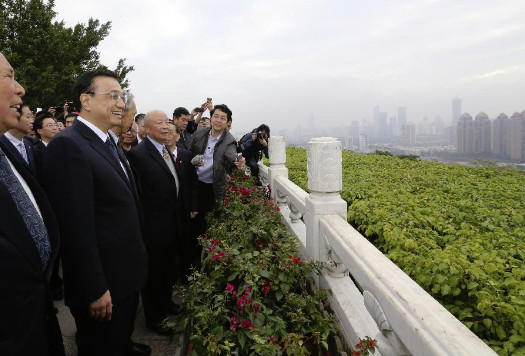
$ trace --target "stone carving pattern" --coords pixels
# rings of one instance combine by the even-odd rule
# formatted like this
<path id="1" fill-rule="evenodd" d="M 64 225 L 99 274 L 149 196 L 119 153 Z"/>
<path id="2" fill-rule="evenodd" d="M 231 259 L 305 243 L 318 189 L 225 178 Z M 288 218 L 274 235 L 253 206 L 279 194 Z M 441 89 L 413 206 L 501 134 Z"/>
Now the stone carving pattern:
<path id="1" fill-rule="evenodd" d="M 309 189 L 313 191 L 327 193 L 340 191 L 342 187 L 342 174 L 341 143 L 333 138 L 328 141 L 317 141 L 314 139 L 308 143 L 307 172 Z"/>
<path id="2" fill-rule="evenodd" d="M 289 199 L 288 200 L 288 205 L 290 209 L 290 213 L 289 216 L 292 222 L 299 222 L 302 217 L 302 214 L 300 213 L 298 209 L 297 210 L 293 204 L 292 205 Z"/>
<path id="3" fill-rule="evenodd" d="M 380 331 L 387 339 L 397 355 L 411 355 L 411 354 L 397 335 L 391 327 L 381 306 L 373 294 L 366 289 L 363 293 L 364 303 L 366 308 L 376 323 Z"/>
<path id="4" fill-rule="evenodd" d="M 287 204 L 287 197 L 284 193 L 279 190 L 277 192 L 276 199 L 276 203 L 279 205 L 283 205 Z"/>
<path id="5" fill-rule="evenodd" d="M 322 237 L 324 242 L 326 254 L 325 256 L 326 260 L 326 267 L 332 277 L 336 278 L 340 278 L 344 277 L 348 275 L 348 270 L 346 266 L 342 263 L 340 259 L 334 251 L 331 246 L 325 233 L 323 233 Z"/>

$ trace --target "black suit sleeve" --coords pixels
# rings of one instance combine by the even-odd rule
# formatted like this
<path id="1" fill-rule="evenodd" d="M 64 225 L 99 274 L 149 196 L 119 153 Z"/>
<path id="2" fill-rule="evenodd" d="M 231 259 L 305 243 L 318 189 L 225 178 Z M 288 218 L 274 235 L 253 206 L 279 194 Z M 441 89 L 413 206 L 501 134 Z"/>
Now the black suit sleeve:
<path id="1" fill-rule="evenodd" d="M 56 137 L 52 145 L 47 147 L 44 157 L 43 173 L 44 183 L 59 223 L 62 240 L 62 254 L 64 261 L 72 270 L 64 272 L 75 276 L 73 287 L 84 297 L 83 304 L 87 305 L 101 297 L 109 288 L 106 280 L 97 245 L 95 209 L 100 210 L 104 207 L 94 207 L 95 195 L 100 193 L 95 190 L 90 164 L 81 149 L 70 137 Z"/>

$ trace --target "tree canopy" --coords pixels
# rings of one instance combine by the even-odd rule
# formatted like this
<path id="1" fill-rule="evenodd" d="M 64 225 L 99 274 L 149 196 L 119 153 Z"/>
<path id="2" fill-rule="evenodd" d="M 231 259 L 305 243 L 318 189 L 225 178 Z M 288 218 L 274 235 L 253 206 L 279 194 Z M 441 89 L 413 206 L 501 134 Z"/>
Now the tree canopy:
<path id="1" fill-rule="evenodd" d="M 25 101 L 32 107 L 38 106 L 43 107 L 58 105 L 71 100 L 71 90 L 78 76 L 86 71 L 98 68 L 108 68 L 100 63 L 100 55 L 96 47 L 108 35 L 111 28 L 111 22 L 101 23 L 98 19 L 89 18 L 87 24 L 78 24 L 71 28 L 67 27 L 64 22 L 54 20 L 57 14 L 54 10 L 54 0 L 1 0 L 0 5 L 0 49 L 16 70 L 17 79 L 26 89 Z M 126 58 L 119 60 L 115 70 L 123 87 L 127 87 L 130 81 L 126 77 L 134 68 L 125 64 Z"/>

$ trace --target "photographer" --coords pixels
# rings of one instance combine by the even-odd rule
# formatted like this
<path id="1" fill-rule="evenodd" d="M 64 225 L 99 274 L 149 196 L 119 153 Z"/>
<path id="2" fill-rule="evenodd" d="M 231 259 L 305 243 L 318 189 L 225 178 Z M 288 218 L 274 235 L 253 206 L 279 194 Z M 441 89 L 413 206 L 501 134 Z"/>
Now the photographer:
<path id="1" fill-rule="evenodd" d="M 262 152 L 267 158 L 269 157 L 268 150 L 268 139 L 270 136 L 270 129 L 267 125 L 263 124 L 251 132 L 244 135 L 240 142 L 240 146 L 242 150 L 242 155 L 246 158 L 246 163 L 250 168 L 252 176 L 258 177 L 259 172 L 258 163 L 257 163 L 262 157 Z"/>

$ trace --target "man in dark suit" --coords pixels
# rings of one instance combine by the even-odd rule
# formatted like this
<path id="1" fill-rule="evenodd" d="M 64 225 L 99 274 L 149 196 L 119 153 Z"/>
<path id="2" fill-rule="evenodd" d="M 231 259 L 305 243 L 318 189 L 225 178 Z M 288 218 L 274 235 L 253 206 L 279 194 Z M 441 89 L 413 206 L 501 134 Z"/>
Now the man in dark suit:
<path id="1" fill-rule="evenodd" d="M 0 139 L 6 149 L 26 168 L 33 174 L 36 174 L 35 161 L 34 159 L 32 145 L 28 144 L 24 137 L 31 131 L 33 120 L 32 112 L 27 104 L 22 104 L 20 117 L 16 126 L 3 134 Z"/>
<path id="2" fill-rule="evenodd" d="M 144 120 L 147 133 L 147 138 L 128 152 L 128 158 L 137 179 L 144 217 L 144 240 L 148 256 L 148 280 L 142 291 L 142 297 L 146 322 L 148 328 L 162 335 L 169 335 L 174 332 L 163 321 L 173 305 L 171 301 L 172 292 L 175 276 L 175 256 L 179 247 L 178 221 L 181 216 L 183 208 L 180 187 L 180 175 L 174 161 L 165 144 L 168 133 L 168 117 L 164 112 L 157 110 L 147 113 Z"/>
<path id="3" fill-rule="evenodd" d="M 50 112 L 46 111 L 40 111 L 36 116 L 35 120 L 33 124 L 33 128 L 37 136 L 38 140 L 33 146 L 34 160 L 35 158 L 37 176 L 40 181 L 43 168 L 43 155 L 46 148 L 51 139 L 54 135 L 58 133 L 58 126 L 55 120 Z"/>
<path id="4" fill-rule="evenodd" d="M 61 334 L 54 310 L 48 284 L 50 273 L 59 243 L 58 230 L 51 208 L 44 193 L 28 169 L 0 142 L 0 339 L 0 355 L 31 355 L 60 356 L 64 354 Z M 14 78 L 14 70 L 1 52 L 0 55 L 0 134 L 17 126 L 24 90 Z"/>
<path id="5" fill-rule="evenodd" d="M 177 147 L 177 143 L 180 138 L 180 134 L 174 123 L 170 122 L 168 129 L 168 138 L 166 141 L 166 145 L 172 154 L 176 164 L 181 173 L 180 190 L 182 193 L 184 204 L 184 212 L 181 217 L 180 222 L 180 235 L 181 247 L 178 254 L 179 260 L 179 278 L 185 282 L 192 266 L 198 269 L 200 268 L 201 249 L 198 243 L 197 236 L 194 232 L 194 226 L 198 212 L 198 181 L 195 168 L 191 162 L 192 156 L 191 152 L 182 148 Z"/>
<path id="6" fill-rule="evenodd" d="M 55 136 L 46 149 L 44 157 L 43 181 L 56 214 L 62 238 L 65 303 L 69 306 L 77 327 L 77 344 L 80 356 L 89 355 L 123 355 L 128 352 L 130 325 L 135 311 L 138 292 L 144 284 L 147 276 L 147 259 L 141 233 L 141 227 L 133 176 L 125 159 L 118 152 L 114 143 L 108 135 L 108 129 L 121 123 L 121 117 L 124 106 L 124 94 L 114 72 L 102 70 L 84 73 L 78 80 L 73 90 L 75 107 L 80 108 L 80 114 L 71 127 Z"/>
<path id="7" fill-rule="evenodd" d="M 190 113 L 185 107 L 179 107 L 174 110 L 173 115 L 173 122 L 176 126 L 180 134 L 180 138 L 176 146 L 182 148 L 190 151 L 191 134 L 186 131 L 190 117 Z"/>

